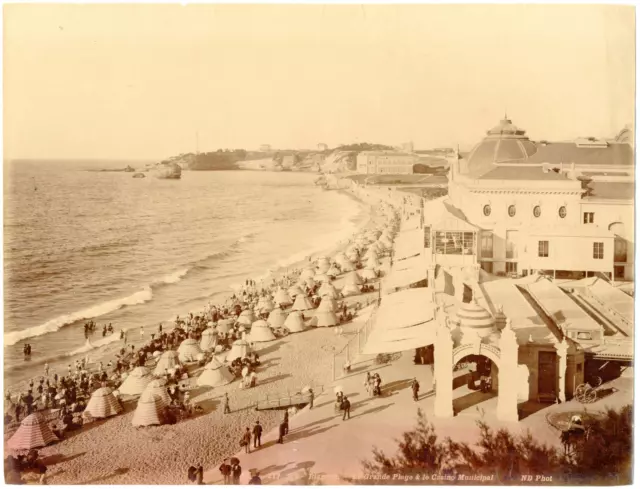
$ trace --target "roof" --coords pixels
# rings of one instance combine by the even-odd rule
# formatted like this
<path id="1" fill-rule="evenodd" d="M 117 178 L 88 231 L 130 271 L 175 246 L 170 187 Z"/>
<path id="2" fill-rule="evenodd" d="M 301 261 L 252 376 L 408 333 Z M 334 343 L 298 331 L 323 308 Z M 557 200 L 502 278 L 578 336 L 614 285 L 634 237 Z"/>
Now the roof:
<path id="1" fill-rule="evenodd" d="M 589 192 L 584 198 L 584 200 L 595 200 L 599 199 L 612 200 L 633 200 L 635 196 L 635 182 L 592 182 L 588 184 Z"/>
<path id="2" fill-rule="evenodd" d="M 478 176 L 479 179 L 502 180 L 515 180 L 568 181 L 568 177 L 563 173 L 557 173 L 553 171 L 544 172 L 542 167 L 534 166 L 521 166 L 495 165 L 493 168 Z"/>
<path id="3" fill-rule="evenodd" d="M 405 156 L 409 157 L 416 158 L 416 156 L 410 153 L 398 151 L 394 151 L 388 150 L 390 151 L 364 151 L 359 153 L 359 155 L 372 156 Z"/>
<path id="4" fill-rule="evenodd" d="M 613 232 L 607 229 L 600 227 L 595 224 L 582 224 L 570 225 L 569 224 L 560 226 L 556 225 L 540 226 L 531 226 L 527 227 L 526 232 L 529 236 L 543 237 L 550 236 L 571 237 L 594 238 L 609 238 L 613 239 L 615 236 Z"/>
<path id="5" fill-rule="evenodd" d="M 554 143 L 536 144 L 537 151 L 527 161 L 531 163 L 559 163 L 569 164 L 574 163 L 579 166 L 634 166 L 634 160 L 633 149 L 629 144 L 623 143 L 608 143 L 606 147 L 578 147 L 575 142 L 552 142 Z"/>

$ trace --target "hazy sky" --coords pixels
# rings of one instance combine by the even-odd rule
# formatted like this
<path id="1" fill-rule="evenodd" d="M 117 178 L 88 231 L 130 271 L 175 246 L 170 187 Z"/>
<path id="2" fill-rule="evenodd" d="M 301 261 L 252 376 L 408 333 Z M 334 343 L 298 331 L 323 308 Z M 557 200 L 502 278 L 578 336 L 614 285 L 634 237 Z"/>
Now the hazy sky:
<path id="1" fill-rule="evenodd" d="M 421 148 L 458 144 L 464 147 L 474 144 L 507 112 L 534 139 L 562 139 L 580 136 L 609 136 L 633 120 L 635 79 L 634 11 L 632 7 L 600 6 L 456 6 L 450 5 L 394 6 L 300 5 L 296 6 L 46 5 L 9 5 L 4 7 L 4 141 L 6 158 L 160 158 L 195 150 L 198 130 L 200 151 L 232 147 L 252 149 L 266 142 L 275 147 L 315 147 L 320 141 L 332 145 L 361 141 L 397 144 L 411 140 Z"/>

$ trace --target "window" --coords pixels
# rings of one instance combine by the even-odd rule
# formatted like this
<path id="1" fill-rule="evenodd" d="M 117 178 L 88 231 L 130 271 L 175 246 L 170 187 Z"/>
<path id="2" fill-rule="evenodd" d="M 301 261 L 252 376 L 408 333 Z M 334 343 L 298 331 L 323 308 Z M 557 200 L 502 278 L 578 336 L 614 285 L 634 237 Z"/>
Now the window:
<path id="1" fill-rule="evenodd" d="M 475 255 L 475 233 L 471 232 L 451 232 L 437 231 L 435 237 L 435 250 L 437 254 L 458 255 Z"/>
<path id="2" fill-rule="evenodd" d="M 515 205 L 510 205 L 508 208 L 508 214 L 510 217 L 514 217 L 516 213 L 516 209 Z"/>
<path id="3" fill-rule="evenodd" d="M 490 216 L 491 212 L 491 206 L 489 205 L 485 205 L 483 208 L 483 212 L 485 216 Z"/>
<path id="4" fill-rule="evenodd" d="M 627 262 L 627 245 L 626 240 L 616 237 L 614 241 L 614 262 Z"/>
<path id="5" fill-rule="evenodd" d="M 507 262 L 506 265 L 506 272 L 509 274 L 513 274 L 517 273 L 517 263 L 511 262 Z"/>
<path id="6" fill-rule="evenodd" d="M 539 241 L 538 244 L 538 256 L 541 257 L 548 257 L 549 255 L 549 241 Z"/>
<path id="7" fill-rule="evenodd" d="M 535 206 L 533 209 L 533 213 L 534 217 L 539 218 L 541 214 L 541 210 L 540 206 Z"/>
<path id="8" fill-rule="evenodd" d="M 431 246 L 431 229 L 429 226 L 425 226 L 424 229 L 424 247 L 426 248 L 430 248 Z"/>
<path id="9" fill-rule="evenodd" d="M 561 206 L 558 211 L 559 217 L 564 219 L 566 216 L 567 211 L 565 206 Z"/>
<path id="10" fill-rule="evenodd" d="M 493 232 L 482 232 L 481 237 L 481 258 L 493 258 Z"/>
<path id="11" fill-rule="evenodd" d="M 578 332 L 577 335 L 577 339 L 580 340 L 592 340 L 592 334 L 589 332 Z"/>
<path id="12" fill-rule="evenodd" d="M 587 224 L 590 223 L 594 223 L 594 213 L 592 212 L 585 212 L 583 215 L 583 223 Z"/>
<path id="13" fill-rule="evenodd" d="M 518 257 L 517 251 L 517 247 L 518 231 L 506 231 L 506 259 L 513 259 Z"/>
<path id="14" fill-rule="evenodd" d="M 593 245 L 593 258 L 596 259 L 603 259 L 604 257 L 604 243 L 602 242 L 594 242 Z"/>

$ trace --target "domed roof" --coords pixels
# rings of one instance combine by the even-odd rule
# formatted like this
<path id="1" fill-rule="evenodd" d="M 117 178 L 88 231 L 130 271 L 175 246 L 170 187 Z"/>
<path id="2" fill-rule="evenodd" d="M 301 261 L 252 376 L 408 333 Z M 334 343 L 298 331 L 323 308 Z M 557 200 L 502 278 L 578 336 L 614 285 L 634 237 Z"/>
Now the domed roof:
<path id="1" fill-rule="evenodd" d="M 528 158 L 537 152 L 536 144 L 530 141 L 524 130 L 517 127 L 506 116 L 497 125 L 488 131 L 486 137 L 474 147 L 467 158 L 466 167 L 462 173 L 467 173 L 474 177 L 479 176 L 493 169 L 499 164 L 514 165 L 528 162 Z"/>
<path id="2" fill-rule="evenodd" d="M 461 328 L 480 329 L 480 330 L 493 328 L 494 320 L 491 314 L 485 309 L 474 301 L 470 303 L 463 303 L 457 311 L 456 314 Z"/>

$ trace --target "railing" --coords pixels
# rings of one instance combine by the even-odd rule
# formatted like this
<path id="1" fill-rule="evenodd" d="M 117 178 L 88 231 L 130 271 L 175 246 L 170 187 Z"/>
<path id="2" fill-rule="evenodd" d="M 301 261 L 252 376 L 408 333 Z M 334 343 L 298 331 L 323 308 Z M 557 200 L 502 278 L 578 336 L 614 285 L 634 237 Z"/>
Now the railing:
<path id="1" fill-rule="evenodd" d="M 311 398 L 311 393 L 309 392 L 304 393 L 297 391 L 294 393 L 287 391 L 286 395 L 284 392 L 278 393 L 266 394 L 264 398 L 257 401 L 254 406 L 256 410 L 279 409 L 295 405 L 306 404 L 310 402 Z M 309 386 L 313 391 L 314 399 L 324 392 L 324 385 L 311 385 Z"/>
<path id="2" fill-rule="evenodd" d="M 334 354 L 333 361 L 333 381 L 345 375 L 344 366 L 347 362 L 352 363 L 355 358 L 361 353 L 368 340 L 374 325 L 378 306 L 378 298 L 371 300 L 375 304 L 374 309 L 370 316 L 359 330 L 349 333 L 353 335 L 341 350 Z M 371 305 L 370 301 L 367 305 Z"/>

